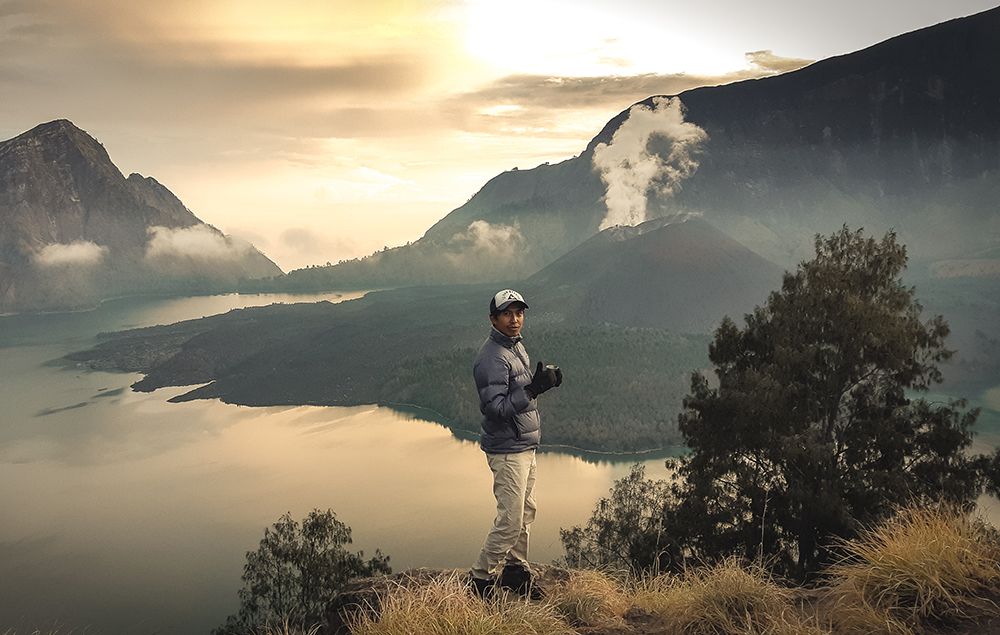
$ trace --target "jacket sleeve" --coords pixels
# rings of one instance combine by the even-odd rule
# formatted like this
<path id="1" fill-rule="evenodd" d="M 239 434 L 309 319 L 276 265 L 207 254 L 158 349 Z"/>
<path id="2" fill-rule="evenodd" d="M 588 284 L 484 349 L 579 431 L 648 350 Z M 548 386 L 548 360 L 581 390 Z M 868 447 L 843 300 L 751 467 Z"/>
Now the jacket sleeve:
<path id="1" fill-rule="evenodd" d="M 524 388 L 509 385 L 510 370 L 508 365 L 503 359 L 494 357 L 483 360 L 474 367 L 474 376 L 480 400 L 482 413 L 489 419 L 495 421 L 509 422 L 513 421 L 514 415 L 527 409 L 530 404 L 530 400 Z"/>

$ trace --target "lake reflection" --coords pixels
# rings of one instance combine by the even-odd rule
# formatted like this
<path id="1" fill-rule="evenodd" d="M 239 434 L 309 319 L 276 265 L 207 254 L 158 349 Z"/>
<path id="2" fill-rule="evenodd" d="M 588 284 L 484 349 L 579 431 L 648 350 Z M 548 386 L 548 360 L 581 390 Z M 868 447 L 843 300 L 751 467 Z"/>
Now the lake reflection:
<path id="1" fill-rule="evenodd" d="M 166 400 L 188 389 L 170 388 L 143 395 L 127 389 L 140 375 L 62 370 L 44 363 L 90 344 L 96 332 L 198 317 L 250 304 L 269 304 L 280 296 L 219 296 L 212 298 L 118 301 L 86 313 L 0 318 L 0 417 L 0 509 L 6 510 L 0 526 L 0 632 L 12 626 L 25 633 L 34 625 L 62 624 L 61 632 L 88 627 L 95 633 L 192 633 L 209 631 L 235 609 L 245 551 L 255 548 L 265 528 L 287 511 L 299 520 L 314 508 L 331 508 L 353 529 L 356 549 L 388 553 L 393 567 L 467 567 L 478 552 L 494 514 L 489 471 L 476 443 L 455 438 L 445 427 L 387 408 L 280 407 L 250 408 L 205 401 L 171 404 Z M 532 559 L 545 562 L 561 555 L 558 529 L 585 521 L 598 498 L 607 494 L 613 480 L 628 472 L 631 461 L 594 463 L 563 454 L 540 454 L 537 493 L 540 509 L 532 537 Z M 662 459 L 647 460 L 650 475 L 665 475 Z"/>

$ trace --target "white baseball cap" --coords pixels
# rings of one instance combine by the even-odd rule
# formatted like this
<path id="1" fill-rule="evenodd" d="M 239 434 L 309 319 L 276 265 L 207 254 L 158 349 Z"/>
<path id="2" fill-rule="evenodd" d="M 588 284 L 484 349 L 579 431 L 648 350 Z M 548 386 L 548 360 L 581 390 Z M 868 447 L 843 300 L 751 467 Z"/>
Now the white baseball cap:
<path id="1" fill-rule="evenodd" d="M 528 307 L 521 294 L 511 289 L 503 289 L 495 294 L 491 300 L 490 305 L 490 316 L 503 311 L 511 304 L 517 302 L 523 304 L 526 310 Z"/>

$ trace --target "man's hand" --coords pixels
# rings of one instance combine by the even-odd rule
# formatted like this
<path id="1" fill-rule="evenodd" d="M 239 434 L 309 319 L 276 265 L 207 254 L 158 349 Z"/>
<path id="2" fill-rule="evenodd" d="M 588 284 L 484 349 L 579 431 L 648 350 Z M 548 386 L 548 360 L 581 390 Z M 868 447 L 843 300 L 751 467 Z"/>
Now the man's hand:
<path id="1" fill-rule="evenodd" d="M 529 395 L 533 398 L 554 387 L 559 386 L 562 382 L 562 370 L 553 365 L 544 366 L 542 362 L 538 362 L 533 376 L 531 381 L 525 388 Z"/>

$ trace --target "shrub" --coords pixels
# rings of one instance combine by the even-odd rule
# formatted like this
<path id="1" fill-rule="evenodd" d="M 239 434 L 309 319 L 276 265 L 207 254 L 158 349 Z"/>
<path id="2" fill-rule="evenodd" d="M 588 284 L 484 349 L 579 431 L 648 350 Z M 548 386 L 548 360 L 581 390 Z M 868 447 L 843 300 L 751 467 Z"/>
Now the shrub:
<path id="1" fill-rule="evenodd" d="M 377 550 L 374 556 L 366 562 L 363 552 L 349 553 L 344 546 L 352 543 L 350 527 L 339 521 L 332 510 L 322 511 L 315 509 L 299 524 L 287 513 L 265 532 L 257 550 L 249 552 L 242 577 L 244 585 L 239 591 L 240 607 L 237 614 L 228 617 L 225 625 L 215 631 L 215 635 L 244 634 L 284 626 L 285 630 L 308 632 L 313 625 L 322 623 L 326 606 L 338 590 L 353 578 L 390 572 L 389 559 Z"/>
<path id="2" fill-rule="evenodd" d="M 689 570 L 679 577 L 663 575 L 644 579 L 637 583 L 633 598 L 633 605 L 658 617 L 662 624 L 664 632 L 688 635 L 735 635 L 768 634 L 779 635 L 822 634 L 822 630 L 807 621 L 793 606 L 790 592 L 776 584 L 763 569 L 756 566 L 744 567 L 736 558 L 728 558 L 711 567 Z"/>
<path id="3" fill-rule="evenodd" d="M 574 626 L 607 626 L 621 624 L 623 616 L 630 606 L 629 600 L 618 583 L 611 577 L 599 571 L 591 570 L 573 570 L 568 580 L 548 591 L 547 601 Z"/>
<path id="4" fill-rule="evenodd" d="M 859 539 L 842 543 L 846 555 L 843 561 L 831 567 L 828 594 L 831 617 L 840 630 L 850 633 L 872 632 L 907 633 L 934 624 L 946 624 L 988 615 L 1000 615 L 1000 608 L 994 603 L 1000 583 L 1000 546 L 993 531 L 968 513 L 948 506 L 928 509 L 904 509 L 882 524 L 864 533 Z"/>

